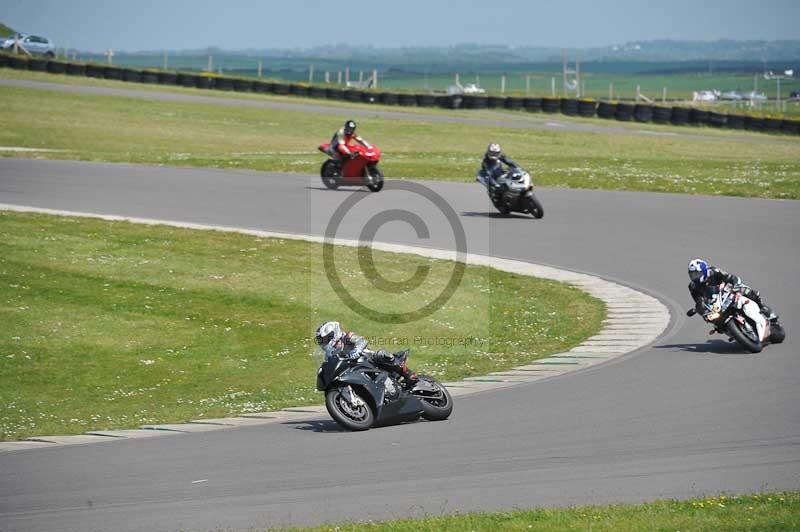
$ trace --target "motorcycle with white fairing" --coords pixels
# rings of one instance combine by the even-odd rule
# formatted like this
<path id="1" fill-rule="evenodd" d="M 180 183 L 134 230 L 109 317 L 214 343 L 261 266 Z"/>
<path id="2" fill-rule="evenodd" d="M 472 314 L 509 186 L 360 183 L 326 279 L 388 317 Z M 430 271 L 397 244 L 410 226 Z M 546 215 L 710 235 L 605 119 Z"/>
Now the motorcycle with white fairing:
<path id="1" fill-rule="evenodd" d="M 533 192 L 533 185 L 530 173 L 519 167 L 511 167 L 508 171 L 496 174 L 493 178 L 479 171 L 475 179 L 485 186 L 490 199 L 495 207 L 502 215 L 506 216 L 511 212 L 518 212 L 532 215 L 536 219 L 543 218 L 544 212 L 541 203 Z"/>
<path id="2" fill-rule="evenodd" d="M 729 283 L 722 283 L 718 285 L 711 285 L 707 287 L 703 295 L 703 306 L 701 314 L 704 320 L 714 327 L 709 334 L 719 333 L 727 335 L 731 341 L 736 341 L 747 350 L 753 353 L 757 353 L 761 351 L 766 343 L 782 343 L 785 338 L 785 331 L 775 315 L 770 319 L 763 315 L 759 306 L 756 302 L 744 296 Z M 687 315 L 693 315 L 698 311 L 691 309 Z"/>

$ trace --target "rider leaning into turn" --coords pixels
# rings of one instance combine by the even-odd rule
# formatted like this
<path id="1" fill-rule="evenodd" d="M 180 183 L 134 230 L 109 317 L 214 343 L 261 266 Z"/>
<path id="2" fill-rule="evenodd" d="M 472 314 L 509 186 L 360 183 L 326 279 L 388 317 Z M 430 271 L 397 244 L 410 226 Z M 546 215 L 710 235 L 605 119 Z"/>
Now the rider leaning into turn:
<path id="1" fill-rule="evenodd" d="M 696 312 L 701 314 L 703 310 L 703 294 L 708 285 L 717 285 L 723 282 L 733 285 L 734 290 L 759 305 L 762 314 L 770 320 L 776 317 L 770 308 L 763 303 L 759 292 L 744 284 L 738 276 L 715 267 L 709 265 L 705 260 L 697 258 L 690 261 L 688 265 L 688 272 L 690 280 L 689 289 L 692 298 L 695 302 L 695 308 L 688 311 L 686 315 L 692 315 Z"/>
<path id="2" fill-rule="evenodd" d="M 329 150 L 329 155 L 335 160 L 339 161 L 346 160 L 353 157 L 354 153 L 350 147 L 356 142 L 361 144 L 367 148 L 371 148 L 370 144 L 362 138 L 356 134 L 356 123 L 352 120 L 347 120 L 342 128 L 338 129 L 334 134 L 331 140 Z"/>
<path id="3" fill-rule="evenodd" d="M 499 144 L 491 142 L 488 146 L 483 159 L 479 175 L 485 179 L 493 183 L 497 177 L 503 174 L 506 170 L 503 166 L 504 163 L 509 169 L 518 167 L 518 165 L 504 154 Z"/>
<path id="4" fill-rule="evenodd" d="M 402 376 L 406 384 L 413 384 L 418 380 L 416 374 L 408 369 L 406 365 L 399 362 L 394 355 L 384 350 L 374 351 L 368 349 L 368 341 L 363 337 L 351 332 L 343 333 L 339 322 L 330 321 L 324 323 L 318 327 L 315 333 L 315 342 L 324 349 L 329 347 L 334 354 L 342 358 L 357 358 L 361 356 L 367 356 L 372 363 L 397 373 Z"/>

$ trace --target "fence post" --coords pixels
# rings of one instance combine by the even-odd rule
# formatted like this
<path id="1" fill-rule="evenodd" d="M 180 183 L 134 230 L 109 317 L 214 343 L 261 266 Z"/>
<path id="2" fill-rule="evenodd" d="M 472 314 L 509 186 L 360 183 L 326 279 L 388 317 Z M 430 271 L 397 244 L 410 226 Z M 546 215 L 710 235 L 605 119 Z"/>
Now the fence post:
<path id="1" fill-rule="evenodd" d="M 337 74 L 337 84 L 340 85 L 342 84 L 342 71 L 338 71 Z"/>
<path id="2" fill-rule="evenodd" d="M 168 53 L 166 49 L 163 52 L 163 70 L 167 70 L 168 66 Z"/>
<path id="3" fill-rule="evenodd" d="M 637 84 L 636 86 L 635 101 L 638 102 L 640 101 L 640 85 Z"/>
<path id="4" fill-rule="evenodd" d="M 666 86 L 662 88 L 662 103 L 666 103 L 667 88 Z"/>
<path id="5" fill-rule="evenodd" d="M 506 77 L 507 76 L 503 75 L 501 77 L 501 94 L 503 94 L 505 93 L 506 81 Z"/>
<path id="6" fill-rule="evenodd" d="M 530 75 L 526 75 L 526 94 L 529 94 L 530 92 Z"/>
<path id="7" fill-rule="evenodd" d="M 112 58 L 114 54 L 112 49 L 108 49 L 106 52 L 107 59 L 107 63 L 110 65 L 112 65 Z"/>
<path id="8" fill-rule="evenodd" d="M 378 76 L 377 69 L 373 69 L 372 74 L 372 88 L 378 89 Z"/>
<path id="9" fill-rule="evenodd" d="M 556 87 L 555 89 L 556 84 L 555 81 L 555 77 L 552 77 L 551 80 L 551 97 L 555 97 L 556 93 Z"/>
<path id="10" fill-rule="evenodd" d="M 208 72 L 212 72 L 213 70 L 213 60 L 212 55 L 209 55 L 208 58 L 207 67 L 206 71 Z"/>
<path id="11" fill-rule="evenodd" d="M 258 78 L 260 78 L 262 77 L 263 67 L 262 61 L 258 61 Z"/>
<path id="12" fill-rule="evenodd" d="M 314 69 L 313 63 L 312 65 L 309 65 L 309 70 L 308 83 L 311 84 L 313 83 Z"/>
<path id="13" fill-rule="evenodd" d="M 349 80 L 350 74 L 349 67 L 346 67 L 345 70 L 345 77 L 344 82 L 345 80 L 345 85 L 349 85 Z"/>
<path id="14" fill-rule="evenodd" d="M 325 70 L 324 79 L 325 84 L 329 84 L 330 82 L 330 72 Z"/>
<path id="15" fill-rule="evenodd" d="M 609 100 L 613 100 L 613 82 L 609 82 L 609 91 L 608 96 Z"/>

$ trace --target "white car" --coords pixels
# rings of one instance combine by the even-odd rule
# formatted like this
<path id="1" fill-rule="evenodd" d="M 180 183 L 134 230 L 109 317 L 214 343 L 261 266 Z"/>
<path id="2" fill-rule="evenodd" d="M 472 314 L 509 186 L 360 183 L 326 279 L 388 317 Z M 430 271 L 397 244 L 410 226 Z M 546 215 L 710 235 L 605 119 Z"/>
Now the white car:
<path id="1" fill-rule="evenodd" d="M 2 41 L 2 49 L 8 51 L 12 51 L 14 47 L 15 41 L 31 54 L 35 54 L 44 55 L 48 57 L 55 57 L 55 47 L 48 38 L 29 34 L 18 34 Z"/>

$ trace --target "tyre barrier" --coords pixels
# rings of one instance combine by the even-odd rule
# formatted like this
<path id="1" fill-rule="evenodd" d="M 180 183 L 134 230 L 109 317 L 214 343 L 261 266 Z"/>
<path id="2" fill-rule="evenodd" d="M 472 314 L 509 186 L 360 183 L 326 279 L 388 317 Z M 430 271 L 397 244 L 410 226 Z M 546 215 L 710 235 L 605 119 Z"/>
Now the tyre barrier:
<path id="1" fill-rule="evenodd" d="M 46 71 L 50 73 L 57 74 L 65 74 L 67 67 L 67 63 L 59 61 L 54 61 L 52 60 L 47 62 Z"/>
<path id="2" fill-rule="evenodd" d="M 235 91 L 240 92 L 251 92 L 252 90 L 253 84 L 252 80 L 238 79 L 234 79 L 233 84 Z"/>
<path id="3" fill-rule="evenodd" d="M 398 104 L 402 106 L 415 106 L 417 103 L 417 96 L 414 94 L 410 94 L 402 93 L 398 95 Z"/>
<path id="4" fill-rule="evenodd" d="M 353 90 L 346 90 L 344 96 L 345 100 L 351 102 L 361 102 L 363 94 L 363 91 Z"/>
<path id="5" fill-rule="evenodd" d="M 634 110 L 634 120 L 638 122 L 651 122 L 653 117 L 653 106 L 645 104 L 636 104 Z"/>
<path id="6" fill-rule="evenodd" d="M 309 87 L 305 85 L 297 84 L 289 84 L 289 94 L 296 96 L 308 96 L 309 92 Z"/>
<path id="7" fill-rule="evenodd" d="M 772 118 L 764 118 L 764 131 L 771 133 L 780 133 L 782 126 L 782 119 Z"/>
<path id="8" fill-rule="evenodd" d="M 288 95 L 289 93 L 289 85 L 284 83 L 275 83 L 273 86 L 273 91 L 275 94 L 282 95 Z"/>
<path id="9" fill-rule="evenodd" d="M 709 125 L 710 121 L 710 112 L 706 110 L 701 109 L 691 108 L 689 116 L 689 124 L 694 125 Z"/>
<path id="10" fill-rule="evenodd" d="M 417 105 L 423 107 L 431 107 L 435 106 L 436 102 L 436 97 L 431 94 L 418 94 L 417 97 Z"/>
<path id="11" fill-rule="evenodd" d="M 759 117 L 745 116 L 744 121 L 744 126 L 746 130 L 755 131 L 763 131 L 764 127 L 764 119 Z"/>
<path id="12" fill-rule="evenodd" d="M 47 60 L 38 58 L 30 58 L 28 61 L 28 69 L 32 71 L 42 72 L 46 72 L 47 66 Z"/>
<path id="13" fill-rule="evenodd" d="M 781 131 L 786 134 L 796 135 L 800 134 L 800 122 L 793 120 L 783 120 L 781 126 Z"/>
<path id="14" fill-rule="evenodd" d="M 116 80 L 121 81 L 123 78 L 123 69 L 118 67 L 109 66 L 104 69 L 103 73 L 103 77 L 106 79 Z"/>
<path id="15" fill-rule="evenodd" d="M 377 93 L 373 91 L 362 91 L 362 102 L 372 104 L 379 103 L 379 98 Z"/>
<path id="16" fill-rule="evenodd" d="M 176 72 L 159 72 L 157 75 L 158 83 L 164 85 L 176 85 L 178 77 Z"/>
<path id="17" fill-rule="evenodd" d="M 542 112 L 542 98 L 533 98 L 529 97 L 524 99 L 524 105 L 525 109 L 529 112 Z"/>
<path id="18" fill-rule="evenodd" d="M 234 88 L 234 84 L 231 78 L 218 77 L 214 79 L 213 88 L 217 90 L 228 91 L 232 91 Z"/>
<path id="19" fill-rule="evenodd" d="M 616 109 L 615 115 L 615 119 L 619 121 L 632 121 L 635 109 L 635 105 L 626 103 L 618 103 Z"/>
<path id="20" fill-rule="evenodd" d="M 725 125 L 727 128 L 740 130 L 744 129 L 745 125 L 745 116 L 741 115 L 727 115 L 726 123 Z"/>
<path id="21" fill-rule="evenodd" d="M 4 53 L 0 53 L 0 67 L 5 67 L 9 66 L 10 62 L 10 57 L 8 54 Z"/>
<path id="22" fill-rule="evenodd" d="M 128 82 L 137 82 L 137 83 L 142 81 L 142 75 L 140 71 L 128 69 L 125 69 L 122 74 L 122 80 Z"/>
<path id="23" fill-rule="evenodd" d="M 14 69 L 23 70 L 28 70 L 28 59 L 25 57 L 17 55 L 14 55 L 9 58 L 9 66 Z"/>
<path id="24" fill-rule="evenodd" d="M 499 96 L 488 96 L 487 104 L 488 108 L 492 109 L 505 108 L 506 106 L 506 98 Z"/>
<path id="25" fill-rule="evenodd" d="M 398 95 L 394 93 L 387 92 L 383 92 L 378 95 L 379 103 L 386 105 L 398 105 Z"/>
<path id="26" fill-rule="evenodd" d="M 336 88 L 326 88 L 325 90 L 326 94 L 326 98 L 334 100 L 345 100 L 344 90 Z"/>
<path id="27" fill-rule="evenodd" d="M 322 99 L 326 98 L 326 89 L 323 87 L 315 87 L 317 86 L 309 88 L 309 96 L 312 98 Z M 261 82 L 256 82 L 259 83 Z"/>
<path id="28" fill-rule="evenodd" d="M 87 64 L 85 72 L 87 77 L 96 78 L 104 78 L 104 67 L 99 67 L 101 66 L 91 64 Z"/>
<path id="29" fill-rule="evenodd" d="M 722 127 L 726 126 L 727 120 L 727 115 L 722 113 L 714 112 L 709 112 L 709 124 L 714 127 Z"/>
<path id="30" fill-rule="evenodd" d="M 541 103 L 542 111 L 548 113 L 558 113 L 560 110 L 560 100 L 556 98 L 542 98 Z"/>
<path id="31" fill-rule="evenodd" d="M 86 76 L 86 65 L 77 63 L 66 63 L 66 74 L 73 76 Z"/>
<path id="32" fill-rule="evenodd" d="M 523 110 L 525 102 L 525 98 L 511 96 L 506 98 L 505 105 L 507 109 L 512 110 Z"/>
<path id="33" fill-rule="evenodd" d="M 468 109 L 486 109 L 488 105 L 488 99 L 486 96 L 478 95 L 463 95 L 462 100 L 462 107 Z"/>
<path id="34" fill-rule="evenodd" d="M 612 119 L 615 117 L 617 105 L 616 103 L 602 101 L 598 103 L 597 112 L 597 117 L 605 119 Z"/>
<path id="35" fill-rule="evenodd" d="M 689 123 L 690 109 L 683 107 L 672 107 L 672 112 L 670 120 L 672 124 L 677 125 L 686 125 Z"/>
<path id="36" fill-rule="evenodd" d="M 653 110 L 652 117 L 653 122 L 659 124 L 667 124 L 670 122 L 672 115 L 672 107 L 653 106 Z"/>
<path id="37" fill-rule="evenodd" d="M 560 106 L 562 114 L 569 116 L 577 116 L 579 107 L 579 101 L 575 99 L 567 98 L 560 98 Z"/>
<path id="38" fill-rule="evenodd" d="M 195 75 L 194 77 L 195 87 L 201 89 L 209 89 L 213 88 L 214 78 L 204 75 Z"/>
<path id="39" fill-rule="evenodd" d="M 457 109 L 462 107 L 463 101 L 463 95 L 453 94 L 455 95 L 451 95 L 441 96 L 437 97 L 437 105 L 440 107 L 450 109 Z"/>
<path id="40" fill-rule="evenodd" d="M 141 82 L 148 84 L 158 84 L 158 73 L 153 71 L 143 70 L 141 73 Z"/>
<path id="41" fill-rule="evenodd" d="M 179 73 L 178 76 L 177 84 L 186 87 L 196 87 L 197 80 L 195 75 L 183 73 Z"/>
<path id="42" fill-rule="evenodd" d="M 591 118 L 595 116 L 597 112 L 597 103 L 593 100 L 578 100 L 578 115 L 587 118 Z"/>

